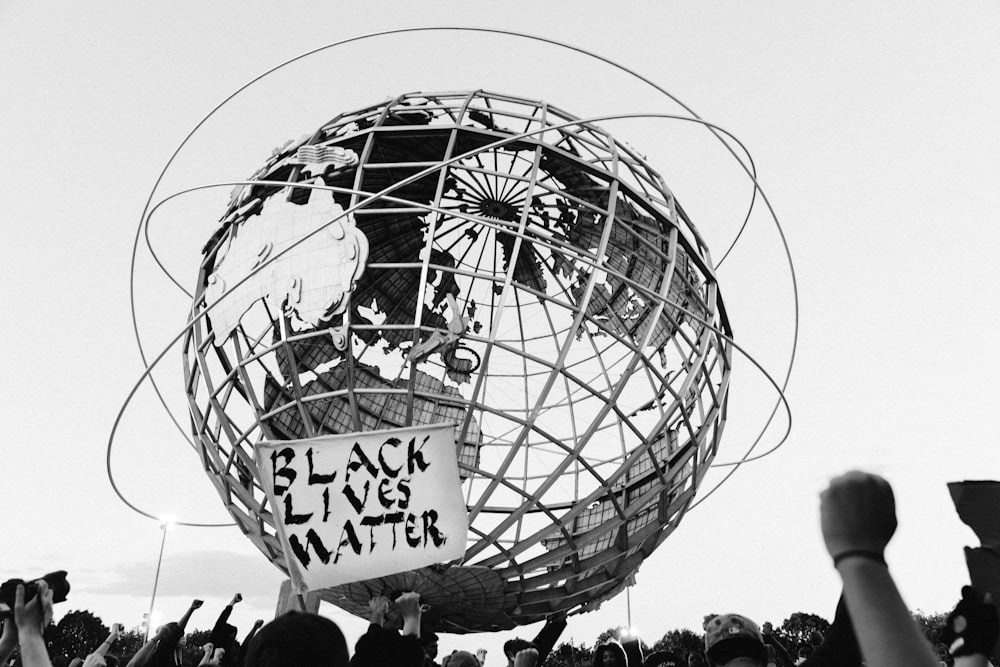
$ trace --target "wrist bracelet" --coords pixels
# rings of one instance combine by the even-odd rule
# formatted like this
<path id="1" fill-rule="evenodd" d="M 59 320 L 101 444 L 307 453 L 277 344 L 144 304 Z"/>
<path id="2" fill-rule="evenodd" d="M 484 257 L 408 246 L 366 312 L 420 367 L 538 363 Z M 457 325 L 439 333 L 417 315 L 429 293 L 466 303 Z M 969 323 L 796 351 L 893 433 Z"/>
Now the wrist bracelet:
<path id="1" fill-rule="evenodd" d="M 835 568 L 845 559 L 852 557 L 859 557 L 875 561 L 884 565 L 886 564 L 883 554 L 865 549 L 851 549 L 840 553 L 833 557 L 833 564 Z"/>

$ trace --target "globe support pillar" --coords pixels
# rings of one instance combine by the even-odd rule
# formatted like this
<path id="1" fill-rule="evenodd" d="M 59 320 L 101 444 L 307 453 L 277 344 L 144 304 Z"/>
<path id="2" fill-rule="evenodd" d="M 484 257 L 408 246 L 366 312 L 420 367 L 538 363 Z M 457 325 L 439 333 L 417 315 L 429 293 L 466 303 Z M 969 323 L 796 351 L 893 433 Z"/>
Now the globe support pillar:
<path id="1" fill-rule="evenodd" d="M 275 618 L 279 617 L 290 611 L 296 611 L 317 614 L 320 606 L 320 596 L 316 593 L 310 592 L 304 596 L 296 594 L 293 589 L 290 578 L 282 582 L 279 590 L 275 614 Z"/>

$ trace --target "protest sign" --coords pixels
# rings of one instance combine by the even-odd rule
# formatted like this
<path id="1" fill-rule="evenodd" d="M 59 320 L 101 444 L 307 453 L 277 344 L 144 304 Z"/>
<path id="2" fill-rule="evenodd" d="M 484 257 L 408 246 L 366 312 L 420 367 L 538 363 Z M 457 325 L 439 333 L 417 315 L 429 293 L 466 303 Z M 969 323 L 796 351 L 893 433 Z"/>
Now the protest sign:
<path id="1" fill-rule="evenodd" d="M 255 454 L 294 588 L 299 593 L 405 571 L 461 557 L 464 553 L 468 527 L 467 509 L 460 488 L 453 423 L 329 436 L 290 441 L 264 441 L 255 446 Z"/>

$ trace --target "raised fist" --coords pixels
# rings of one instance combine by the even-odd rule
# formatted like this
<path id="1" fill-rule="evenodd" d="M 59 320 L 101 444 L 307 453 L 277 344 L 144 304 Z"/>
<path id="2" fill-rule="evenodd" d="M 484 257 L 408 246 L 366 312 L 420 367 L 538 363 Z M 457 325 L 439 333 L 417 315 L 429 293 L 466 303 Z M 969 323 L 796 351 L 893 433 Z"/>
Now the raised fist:
<path id="1" fill-rule="evenodd" d="M 893 492 L 888 482 L 879 476 L 859 471 L 851 471 L 832 480 L 828 488 L 820 496 L 821 529 L 828 552 L 833 558 L 850 551 L 865 551 L 882 558 L 885 547 L 894 533 L 897 526 Z"/>
<path id="2" fill-rule="evenodd" d="M 395 606 L 401 616 L 406 617 L 420 614 L 420 597 L 418 593 L 412 592 L 405 592 L 395 599 Z"/>

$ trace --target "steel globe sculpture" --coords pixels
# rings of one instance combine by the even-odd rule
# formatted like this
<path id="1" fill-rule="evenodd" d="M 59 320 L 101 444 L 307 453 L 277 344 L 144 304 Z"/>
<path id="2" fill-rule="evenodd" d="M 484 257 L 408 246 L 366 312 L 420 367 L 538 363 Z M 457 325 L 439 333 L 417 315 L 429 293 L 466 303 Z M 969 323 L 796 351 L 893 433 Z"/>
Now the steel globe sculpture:
<path id="1" fill-rule="evenodd" d="M 309 136 L 281 148 L 236 193 L 205 249 L 183 353 L 191 421 L 205 468 L 238 526 L 279 569 L 287 565 L 253 456 L 254 443 L 447 422 L 457 423 L 456 453 L 471 526 L 467 550 L 459 561 L 322 590 L 321 598 L 362 616 L 373 593 L 415 589 L 432 608 L 426 619 L 437 629 L 454 632 L 507 629 L 558 614 L 591 610 L 629 584 L 643 560 L 677 527 L 717 449 L 725 421 L 732 356 L 731 333 L 707 248 L 671 191 L 645 159 L 596 124 L 584 122 L 545 102 L 479 91 L 412 94 L 338 115 Z"/>

